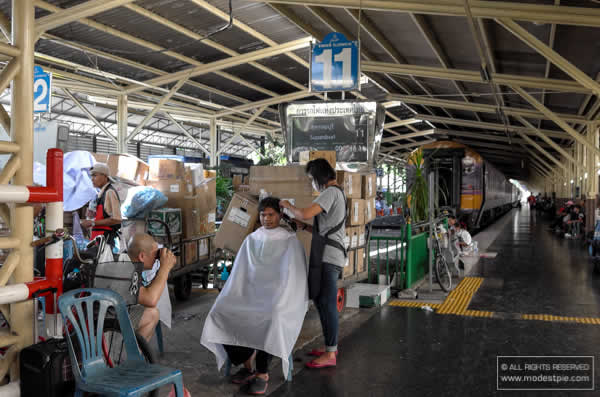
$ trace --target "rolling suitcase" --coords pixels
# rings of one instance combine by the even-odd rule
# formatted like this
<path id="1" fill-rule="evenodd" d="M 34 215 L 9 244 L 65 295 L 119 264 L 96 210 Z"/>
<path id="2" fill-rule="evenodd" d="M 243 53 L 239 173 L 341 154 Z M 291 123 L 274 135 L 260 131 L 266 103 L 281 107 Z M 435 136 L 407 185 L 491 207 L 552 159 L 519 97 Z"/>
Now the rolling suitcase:
<path id="1" fill-rule="evenodd" d="M 22 397 L 38 397 L 42 396 L 53 397 L 66 397 L 74 395 L 75 386 L 67 344 L 66 340 L 60 339 L 49 339 L 49 340 L 29 346 L 21 351 L 20 356 L 20 388 Z"/>

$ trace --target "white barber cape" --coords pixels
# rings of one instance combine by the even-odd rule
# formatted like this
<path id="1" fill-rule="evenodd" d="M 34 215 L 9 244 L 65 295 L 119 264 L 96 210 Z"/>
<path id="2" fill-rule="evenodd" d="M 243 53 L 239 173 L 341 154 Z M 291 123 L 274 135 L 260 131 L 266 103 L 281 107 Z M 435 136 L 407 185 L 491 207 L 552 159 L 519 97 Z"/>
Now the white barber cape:
<path id="1" fill-rule="evenodd" d="M 206 320 L 200 342 L 216 355 L 218 369 L 222 368 L 227 356 L 222 344 L 242 346 L 264 351 L 282 359 L 284 376 L 288 374 L 289 364 L 288 360 L 301 329 L 308 306 L 307 264 L 303 247 L 295 235 L 282 228 L 268 230 L 262 227 L 245 239 L 236 257 L 232 271 L 223 289 L 217 298 Z"/>

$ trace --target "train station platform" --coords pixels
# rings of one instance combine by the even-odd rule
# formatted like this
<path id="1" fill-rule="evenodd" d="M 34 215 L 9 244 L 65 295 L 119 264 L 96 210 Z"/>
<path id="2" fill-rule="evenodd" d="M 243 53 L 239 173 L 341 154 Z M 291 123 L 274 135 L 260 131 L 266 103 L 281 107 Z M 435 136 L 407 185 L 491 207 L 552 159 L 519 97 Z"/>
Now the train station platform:
<path id="1" fill-rule="evenodd" d="M 443 302 L 432 303 L 433 312 L 416 307 L 407 307 L 407 302 L 393 300 L 380 310 L 347 310 L 343 313 L 338 367 L 314 371 L 303 367 L 310 358 L 305 354 L 321 342 L 320 329 L 314 312 L 309 313 L 294 359 L 296 368 L 292 382 L 283 382 L 279 361 L 273 364 L 269 394 L 275 396 L 457 396 L 523 395 L 518 392 L 497 391 L 497 356 L 597 356 L 597 347 L 600 343 L 600 277 L 593 275 L 591 265 L 581 241 L 565 240 L 547 230 L 548 223 L 526 207 L 511 212 L 487 230 L 495 237 L 486 250 L 497 252 L 496 258 L 482 258 L 470 276 L 465 277 Z M 175 321 L 184 324 L 167 334 L 167 351 L 163 357 L 169 364 L 182 366 L 186 385 L 193 395 L 209 396 L 239 395 L 237 388 L 216 372 L 213 357 L 198 344 L 202 321 L 214 298 L 204 293 L 187 304 L 176 307 Z M 569 395 L 586 396 L 596 394 L 592 391 L 551 392 L 553 396 Z M 547 391 L 530 391 L 525 395 L 548 395 Z M 178 335 L 185 328 L 186 338 Z M 195 338 L 190 349 L 190 337 Z M 600 380 L 596 375 L 595 384 Z"/>

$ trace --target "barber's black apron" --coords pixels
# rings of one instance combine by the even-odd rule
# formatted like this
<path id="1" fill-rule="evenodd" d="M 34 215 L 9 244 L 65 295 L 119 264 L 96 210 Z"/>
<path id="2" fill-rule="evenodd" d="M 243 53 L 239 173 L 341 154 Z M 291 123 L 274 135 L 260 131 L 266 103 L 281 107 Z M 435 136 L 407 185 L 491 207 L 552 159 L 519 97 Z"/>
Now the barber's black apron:
<path id="1" fill-rule="evenodd" d="M 325 248 L 328 245 L 336 248 L 342 251 L 347 258 L 347 252 L 345 247 L 337 241 L 332 240 L 329 236 L 343 228 L 346 221 L 346 200 L 344 194 L 344 218 L 340 223 L 331 229 L 323 236 L 319 232 L 319 228 L 318 215 L 314 217 L 314 221 L 312 229 L 312 233 L 311 250 L 309 262 L 308 284 L 309 290 L 309 298 L 313 300 L 318 297 L 320 293 L 323 268 L 323 259 Z M 343 194 L 343 190 L 338 186 L 334 185 L 333 187 L 338 188 Z"/>

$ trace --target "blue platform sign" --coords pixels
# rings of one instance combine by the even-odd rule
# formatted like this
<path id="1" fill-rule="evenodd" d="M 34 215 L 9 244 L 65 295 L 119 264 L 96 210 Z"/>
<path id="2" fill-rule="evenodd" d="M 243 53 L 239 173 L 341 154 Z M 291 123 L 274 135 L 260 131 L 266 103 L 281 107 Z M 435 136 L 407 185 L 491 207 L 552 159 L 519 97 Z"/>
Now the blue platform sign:
<path id="1" fill-rule="evenodd" d="M 51 73 L 45 73 L 41 67 L 35 65 L 34 70 L 34 113 L 41 113 L 50 111 L 51 101 L 51 80 L 52 78 Z"/>
<path id="2" fill-rule="evenodd" d="M 311 53 L 310 82 L 310 91 L 315 92 L 339 91 L 356 90 L 360 89 L 360 70 L 359 41 L 348 41 L 342 33 L 332 32 L 325 37 L 322 42 L 313 46 Z"/>

